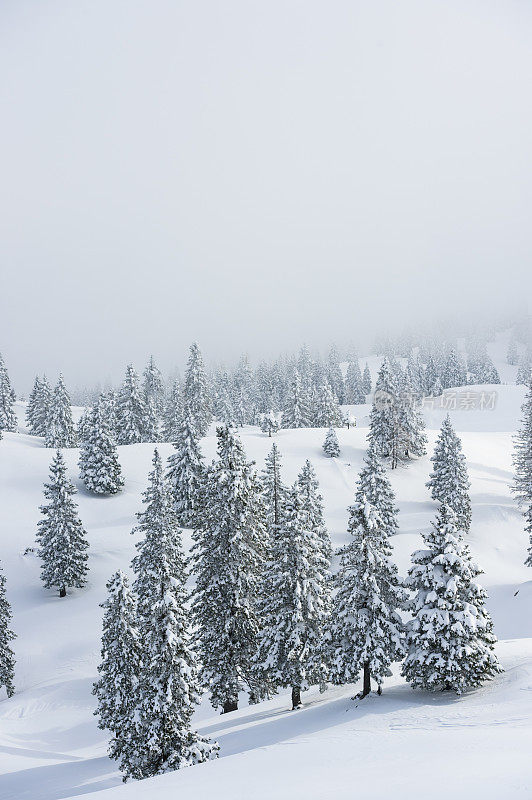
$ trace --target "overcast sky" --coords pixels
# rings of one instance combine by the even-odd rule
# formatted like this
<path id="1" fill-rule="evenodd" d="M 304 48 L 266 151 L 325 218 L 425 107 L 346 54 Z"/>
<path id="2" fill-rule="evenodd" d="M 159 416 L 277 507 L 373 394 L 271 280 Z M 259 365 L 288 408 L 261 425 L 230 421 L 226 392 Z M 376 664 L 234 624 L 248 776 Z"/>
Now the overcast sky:
<path id="1" fill-rule="evenodd" d="M 304 340 L 315 346 L 355 338 L 365 325 L 375 331 L 393 321 L 501 305 L 531 297 L 532 5 L 528 0 L 390 0 L 262 0 L 2 0 L 0 7 L 0 344 L 16 387 L 25 392 L 35 373 L 46 371 L 52 380 L 61 368 L 72 385 L 120 375 L 129 360 L 141 366 L 151 351 L 166 371 L 184 359 L 189 342 L 197 338 L 207 358 L 231 360 L 244 349 L 254 358 L 297 347 Z"/>

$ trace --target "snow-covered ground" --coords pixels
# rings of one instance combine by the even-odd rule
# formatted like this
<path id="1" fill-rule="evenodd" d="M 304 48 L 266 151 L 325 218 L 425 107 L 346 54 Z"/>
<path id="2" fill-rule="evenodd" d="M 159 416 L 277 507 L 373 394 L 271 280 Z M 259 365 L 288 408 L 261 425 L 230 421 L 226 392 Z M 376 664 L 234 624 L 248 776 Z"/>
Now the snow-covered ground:
<path id="1" fill-rule="evenodd" d="M 482 577 L 499 641 L 498 654 L 506 671 L 480 690 L 461 697 L 413 692 L 396 673 L 385 685 L 383 697 L 371 696 L 360 702 L 352 699 L 357 689 L 349 686 L 304 694 L 304 708 L 292 713 L 286 693 L 257 706 L 247 706 L 243 697 L 240 711 L 220 717 L 205 700 L 195 716 L 200 731 L 220 741 L 220 760 L 149 780 L 123 785 L 114 763 L 106 757 L 106 737 L 96 726 L 91 688 L 99 658 L 101 608 L 107 578 L 119 567 L 128 570 L 136 539 L 130 535 L 151 461 L 153 445 L 137 445 L 119 448 L 126 484 L 121 495 L 105 499 L 88 496 L 77 478 L 77 450 L 65 451 L 69 471 L 79 490 L 77 501 L 91 546 L 89 586 L 62 599 L 41 587 L 37 556 L 23 552 L 33 545 L 43 488 L 52 454 L 39 440 L 23 433 L 5 435 L 0 445 L 0 558 L 6 575 L 16 634 L 16 695 L 0 702 L 0 797 L 4 800 L 56 800 L 84 795 L 104 800 L 216 798 L 220 800 L 384 798 L 530 798 L 532 794 L 532 572 L 523 566 L 526 544 L 522 518 L 510 493 L 512 439 L 519 417 L 525 388 L 506 385 L 477 389 L 498 392 L 495 409 L 450 411 L 462 440 L 472 483 L 473 523 L 469 539 L 474 556 L 486 572 Z M 339 459 L 327 459 L 322 452 L 323 430 L 280 431 L 275 439 L 284 457 L 284 479 L 293 481 L 306 458 L 311 458 L 319 477 L 328 525 L 336 547 L 346 541 L 347 512 L 364 452 L 367 427 L 338 431 L 342 451 Z M 400 511 L 400 532 L 395 538 L 395 555 L 402 575 L 408 567 L 410 554 L 420 543 L 420 532 L 427 529 L 436 509 L 424 485 L 431 467 L 428 456 L 390 473 Z M 261 467 L 273 441 L 255 428 L 241 431 L 246 453 Z M 425 410 L 431 453 L 445 411 Z M 213 431 L 201 444 L 208 459 L 216 453 Z M 492 353 L 500 367 L 504 341 Z M 362 424 L 370 407 L 354 409 Z M 515 368 L 505 368 L 502 380 L 511 382 Z M 158 445 L 163 458 L 171 452 L 171 445 Z M 22 432 L 24 410 L 19 406 Z"/>

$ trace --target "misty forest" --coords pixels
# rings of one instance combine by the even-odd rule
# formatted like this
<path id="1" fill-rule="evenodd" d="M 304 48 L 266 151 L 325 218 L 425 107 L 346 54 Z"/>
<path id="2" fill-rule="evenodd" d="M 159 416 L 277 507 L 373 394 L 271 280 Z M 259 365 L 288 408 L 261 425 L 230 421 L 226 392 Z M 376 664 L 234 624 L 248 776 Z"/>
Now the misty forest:
<path id="1" fill-rule="evenodd" d="M 0 9 L 5 123 L 0 133 L 3 171 L 0 314 L 0 797 L 4 800 L 171 800 L 302 800 L 523 799 L 532 797 L 532 286 L 530 278 L 530 110 L 532 12 L 521 3 L 347 2 L 226 3 L 80 3 L 46 0 L 38 6 L 8 2 Z"/>

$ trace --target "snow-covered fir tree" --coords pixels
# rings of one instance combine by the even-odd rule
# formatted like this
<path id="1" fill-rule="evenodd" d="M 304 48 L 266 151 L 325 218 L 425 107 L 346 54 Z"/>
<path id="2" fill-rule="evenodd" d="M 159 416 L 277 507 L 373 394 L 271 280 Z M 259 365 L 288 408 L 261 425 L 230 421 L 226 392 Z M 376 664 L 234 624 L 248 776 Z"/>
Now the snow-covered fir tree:
<path id="1" fill-rule="evenodd" d="M 152 405 L 156 416 L 162 415 L 164 404 L 165 388 L 161 372 L 156 365 L 153 355 L 151 355 L 143 374 L 143 386 L 142 386 L 145 402 Z"/>
<path id="2" fill-rule="evenodd" d="M 399 420 L 401 444 L 400 457 L 402 459 L 412 456 L 420 457 L 426 454 L 427 439 L 423 417 L 419 409 L 418 394 L 408 367 L 404 376 L 399 402 Z"/>
<path id="3" fill-rule="evenodd" d="M 306 528 L 317 534 L 322 544 L 323 553 L 326 560 L 330 561 L 332 554 L 332 547 L 330 537 L 324 521 L 324 511 L 323 498 L 319 490 L 319 483 L 314 469 L 310 461 L 307 459 L 297 477 L 297 482 L 301 504 L 301 508 L 304 518 L 304 524 Z"/>
<path id="4" fill-rule="evenodd" d="M 198 435 L 194 427 L 188 408 L 185 408 L 174 445 L 174 452 L 168 458 L 166 476 L 175 514 L 178 524 L 186 528 L 195 527 L 198 520 L 198 514 L 202 499 L 202 483 L 204 472 L 203 458 L 199 446 Z"/>
<path id="5" fill-rule="evenodd" d="M 345 387 L 344 380 L 340 365 L 340 358 L 337 347 L 333 345 L 330 350 L 327 365 L 327 379 L 336 400 L 340 404 L 345 403 Z"/>
<path id="6" fill-rule="evenodd" d="M 180 428 L 183 414 L 183 401 L 180 380 L 176 379 L 173 384 L 165 404 L 162 419 L 162 424 L 161 439 L 165 442 L 175 442 Z"/>
<path id="7" fill-rule="evenodd" d="M 471 502 L 469 494 L 470 484 L 467 471 L 466 459 L 462 451 L 461 441 L 455 432 L 448 414 L 443 423 L 431 460 L 433 464 L 433 470 L 426 485 L 431 491 L 431 495 L 434 500 L 451 508 L 456 515 L 458 525 L 463 531 L 468 532 L 471 524 Z"/>
<path id="8" fill-rule="evenodd" d="M 340 408 L 331 388 L 328 384 L 323 384 L 318 389 L 313 408 L 313 423 L 315 427 L 341 427 L 343 424 L 343 417 Z"/>
<path id="9" fill-rule="evenodd" d="M 332 426 L 328 430 L 326 437 L 323 444 L 323 450 L 328 457 L 334 458 L 340 456 L 340 448 L 337 435 L 335 430 Z"/>
<path id="10" fill-rule="evenodd" d="M 233 394 L 231 389 L 231 385 L 227 371 L 223 370 L 218 373 L 215 384 L 214 411 L 215 416 L 218 421 L 229 427 L 235 426 L 237 417 L 233 403 Z"/>
<path id="11" fill-rule="evenodd" d="M 516 340 L 513 335 L 512 335 L 509 341 L 507 352 L 507 363 L 511 365 L 517 365 L 519 362 L 519 352 Z"/>
<path id="12" fill-rule="evenodd" d="M 270 541 L 278 530 L 283 518 L 284 509 L 287 493 L 287 488 L 284 484 L 281 477 L 281 470 L 282 460 L 280 452 L 276 444 L 273 444 L 271 449 L 265 460 L 265 468 L 261 474 L 260 478 L 264 502 L 265 516 L 267 537 Z"/>
<path id="13" fill-rule="evenodd" d="M 532 380 L 522 407 L 521 427 L 514 439 L 514 450 L 513 461 L 515 476 L 512 490 L 516 496 L 520 506 L 524 508 L 525 529 L 529 536 L 529 549 L 526 564 L 532 567 Z"/>
<path id="14" fill-rule="evenodd" d="M 314 684 L 324 685 L 328 672 L 326 659 L 327 651 L 323 646 L 328 627 L 330 611 L 329 564 L 324 555 L 322 544 L 318 535 L 306 527 L 299 488 L 296 483 L 288 492 L 282 521 L 271 540 L 269 557 L 262 582 L 263 590 L 259 603 L 261 628 L 258 652 L 258 660 L 273 685 L 292 688 L 292 707 L 297 708 L 301 703 L 301 692 Z"/>
<path id="15" fill-rule="evenodd" d="M 38 414 L 39 405 L 41 400 L 42 386 L 42 382 L 39 376 L 36 375 L 32 389 L 28 398 L 25 417 L 30 434 L 38 436 L 44 435 L 46 427 L 40 428 L 39 423 L 40 422 Z"/>
<path id="16" fill-rule="evenodd" d="M 263 414 L 261 418 L 261 428 L 262 432 L 267 433 L 269 437 L 277 433 L 279 429 L 279 422 L 274 412 L 270 410 L 270 412 Z"/>
<path id="17" fill-rule="evenodd" d="M 69 396 L 61 373 L 52 395 L 48 411 L 48 415 L 46 427 L 45 442 L 46 447 L 51 448 L 72 448 L 77 446 L 77 438 L 72 416 L 72 411 Z"/>
<path id="18" fill-rule="evenodd" d="M 89 412 L 81 443 L 79 463 L 80 471 L 80 477 L 88 491 L 98 494 L 110 495 L 119 492 L 123 486 L 124 482 L 122 477 L 120 464 L 118 460 L 117 449 L 108 425 L 107 410 L 104 396 L 100 395 L 98 402 Z"/>
<path id="19" fill-rule="evenodd" d="M 29 414 L 29 405 L 28 410 L 27 421 L 30 428 L 30 432 L 34 435 L 44 437 L 46 436 L 48 422 L 52 400 L 52 392 L 48 381 L 45 374 L 38 384 L 38 392 L 35 390 L 35 395 L 31 405 L 31 420 Z M 37 388 L 37 378 L 33 389 Z"/>
<path id="20" fill-rule="evenodd" d="M 194 570 L 196 577 L 193 612 L 202 671 L 202 683 L 209 687 L 213 706 L 229 713 L 238 707 L 238 696 L 246 684 L 252 689 L 254 684 L 253 656 L 256 651 L 258 628 L 256 606 L 260 571 L 266 550 L 265 522 L 261 486 L 251 464 L 247 460 L 237 435 L 226 427 L 219 427 L 217 431 L 218 445 L 218 459 L 208 468 L 204 483 L 203 502 L 199 521 L 194 536 Z"/>
<path id="21" fill-rule="evenodd" d="M 375 394 L 370 419 L 370 431 L 368 435 L 369 442 L 374 448 L 377 454 L 384 457 L 389 457 L 392 461 L 392 468 L 398 464 L 400 441 L 398 387 L 388 359 L 385 358 L 380 368 L 376 384 Z"/>
<path id="22" fill-rule="evenodd" d="M 349 364 L 347 370 L 345 380 L 345 402 L 348 404 L 362 404 L 366 402 L 366 394 L 364 382 L 360 368 L 358 358 L 354 358 Z"/>
<path id="23" fill-rule="evenodd" d="M 138 525 L 133 532 L 143 534 L 143 538 L 136 546 L 138 551 L 132 563 L 136 577 L 134 588 L 136 598 L 140 647 L 140 667 L 138 683 L 134 693 L 134 730 L 121 754 L 121 767 L 126 777 L 145 778 L 209 760 L 217 755 L 218 745 L 198 735 L 190 726 L 193 709 L 200 699 L 200 687 L 195 659 L 190 644 L 186 604 L 186 585 L 187 575 L 180 533 L 164 479 L 161 459 L 156 449 L 148 487 L 143 496 L 144 510 L 138 514 Z"/>
<path id="24" fill-rule="evenodd" d="M 521 361 L 517 372 L 516 379 L 516 385 L 530 385 L 532 378 L 532 361 L 526 355 Z"/>
<path id="25" fill-rule="evenodd" d="M 501 671 L 494 652 L 495 638 L 491 619 L 485 607 L 486 591 L 474 580 L 482 571 L 474 564 L 453 510 L 448 506 L 442 505 L 430 532 L 423 536 L 427 549 L 416 551 L 412 556 L 412 565 L 404 585 L 416 594 L 405 606 L 413 617 L 407 625 L 407 653 L 401 672 L 413 687 L 435 691 L 451 690 L 459 694 L 470 688 L 474 688 Z"/>
<path id="26" fill-rule="evenodd" d="M 442 384 L 444 388 L 452 388 L 465 385 L 466 381 L 466 375 L 464 366 L 462 360 L 454 348 L 449 352 L 441 378 Z"/>
<path id="27" fill-rule="evenodd" d="M 145 402 L 140 388 L 138 374 L 130 363 L 126 369 L 125 378 L 117 398 L 117 445 L 128 445 L 147 441 L 147 411 Z"/>
<path id="28" fill-rule="evenodd" d="M 312 415 L 309 406 L 309 398 L 301 382 L 299 372 L 295 370 L 289 389 L 287 393 L 283 410 L 281 424 L 282 428 L 295 428 L 310 427 L 312 423 Z"/>
<path id="29" fill-rule="evenodd" d="M 108 753 L 111 758 L 120 760 L 123 753 L 127 754 L 130 744 L 136 742 L 135 718 L 135 703 L 140 672 L 140 642 L 136 619 L 136 607 L 134 597 L 130 590 L 128 578 L 119 569 L 107 583 L 107 599 L 100 605 L 104 609 L 103 628 L 101 646 L 101 662 L 98 667 L 99 677 L 92 688 L 98 704 L 95 713 L 98 717 L 98 727 L 111 733 Z"/>
<path id="30" fill-rule="evenodd" d="M 16 396 L 11 384 L 5 363 L 0 353 L 0 430 L 13 432 L 17 430 L 17 421 L 14 409 L 14 404 Z"/>
<path id="31" fill-rule="evenodd" d="M 38 524 L 37 542 L 39 546 L 38 553 L 42 561 L 41 577 L 46 588 L 58 588 L 60 597 L 66 596 L 67 589 L 72 587 L 79 588 L 85 585 L 88 568 L 87 563 L 88 558 L 87 554 L 88 544 L 85 532 L 77 513 L 77 506 L 73 499 L 76 490 L 66 473 L 66 466 L 61 452 L 59 449 L 51 462 L 49 482 L 44 485 L 44 496 L 48 503 L 40 507 L 43 517 Z"/>
<path id="32" fill-rule="evenodd" d="M 185 378 L 184 391 L 184 404 L 189 410 L 194 427 L 200 438 L 206 435 L 212 419 L 210 391 L 201 353 L 197 342 L 191 345 Z"/>
<path id="33" fill-rule="evenodd" d="M 331 644 L 331 678 L 336 683 L 347 683 L 356 681 L 359 671 L 363 672 L 363 698 L 371 691 L 371 678 L 377 682 L 379 694 L 385 677 L 390 675 L 391 664 L 402 659 L 404 652 L 404 629 L 399 611 L 405 602 L 406 594 L 401 586 L 396 567 L 391 560 L 392 552 L 390 538 L 397 530 L 396 511 L 393 505 L 393 493 L 385 471 L 371 447 L 366 456 L 357 487 L 355 503 L 351 506 L 348 527 L 351 539 L 340 551 L 340 566 L 334 580 L 336 591 L 332 617 Z"/>
<path id="34" fill-rule="evenodd" d="M 362 386 L 364 393 L 366 397 L 371 393 L 372 387 L 372 383 L 371 374 L 368 363 L 366 363 L 363 373 L 362 382 Z"/>
<path id="35" fill-rule="evenodd" d="M 6 595 L 6 579 L 0 567 L 0 688 L 4 687 L 8 697 L 12 696 L 14 692 L 15 656 L 10 644 L 14 640 L 15 635 L 11 629 L 10 624 L 12 614 L 10 605 Z"/>

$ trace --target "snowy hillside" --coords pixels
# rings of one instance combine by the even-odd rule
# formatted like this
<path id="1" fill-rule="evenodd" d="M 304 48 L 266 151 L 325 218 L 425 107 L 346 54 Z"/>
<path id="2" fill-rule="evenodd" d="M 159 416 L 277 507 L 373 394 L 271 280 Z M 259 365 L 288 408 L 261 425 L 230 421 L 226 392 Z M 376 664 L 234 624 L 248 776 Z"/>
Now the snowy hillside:
<path id="1" fill-rule="evenodd" d="M 51 456 L 40 440 L 23 432 L 23 404 L 18 406 L 21 433 L 6 433 L 0 445 L 0 552 L 13 610 L 17 664 L 15 696 L 0 702 L 0 797 L 4 800 L 53 800 L 81 796 L 109 800 L 216 798 L 227 800 L 279 798 L 411 798 L 524 798 L 532 796 L 530 761 L 532 737 L 532 574 L 523 564 L 527 545 L 522 518 L 510 493 L 512 441 L 524 396 L 524 386 L 467 387 L 470 391 L 497 392 L 495 408 L 450 411 L 463 445 L 472 484 L 473 522 L 469 540 L 473 554 L 485 572 L 482 577 L 499 642 L 497 651 L 505 672 L 479 690 L 460 697 L 413 691 L 397 673 L 384 684 L 384 695 L 353 701 L 357 686 L 335 687 L 320 695 L 317 691 L 303 694 L 303 709 L 291 712 L 287 693 L 259 705 L 247 706 L 243 697 L 239 711 L 220 717 L 204 699 L 195 720 L 200 732 L 219 740 L 220 760 L 148 780 L 123 785 L 115 764 L 106 756 L 107 738 L 96 726 L 91 688 L 99 659 L 101 608 L 107 578 L 120 567 L 128 572 L 134 549 L 133 527 L 153 454 L 152 445 L 134 445 L 118 448 L 126 484 L 123 492 L 109 499 L 89 496 L 78 479 L 77 450 L 64 450 L 70 476 L 76 481 L 80 514 L 90 541 L 89 585 L 63 600 L 40 584 L 38 558 L 25 548 L 32 547 Z M 337 459 L 326 459 L 321 448 L 325 431 L 313 429 L 281 430 L 275 439 L 282 453 L 285 479 L 293 482 L 306 457 L 314 463 L 325 503 L 326 519 L 335 547 L 346 542 L 347 512 L 366 445 L 368 406 L 353 408 L 359 426 L 338 431 L 342 455 Z M 436 511 L 425 487 L 431 465 L 428 456 L 389 473 L 398 501 L 400 530 L 394 541 L 395 557 L 402 575 Z M 247 454 L 261 468 L 273 441 L 255 428 L 244 428 L 241 437 Z M 446 410 L 425 409 L 430 455 Z M 201 443 L 208 460 L 215 455 L 214 429 Z M 157 445 L 164 459 L 172 451 L 170 444 Z M 502 381 L 512 379 L 507 366 Z"/>

